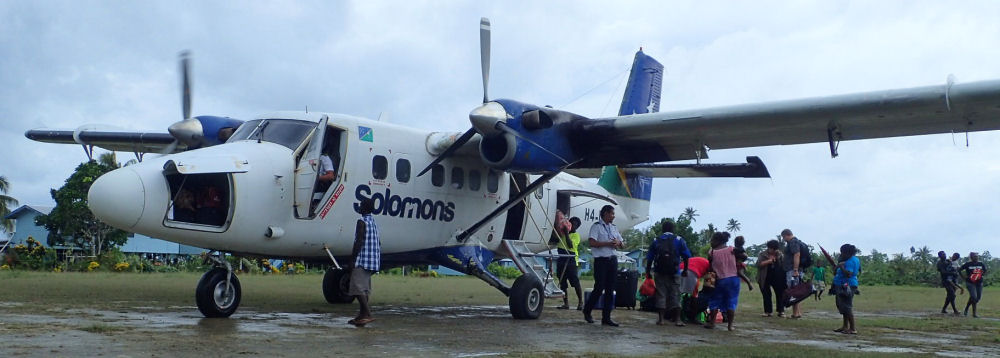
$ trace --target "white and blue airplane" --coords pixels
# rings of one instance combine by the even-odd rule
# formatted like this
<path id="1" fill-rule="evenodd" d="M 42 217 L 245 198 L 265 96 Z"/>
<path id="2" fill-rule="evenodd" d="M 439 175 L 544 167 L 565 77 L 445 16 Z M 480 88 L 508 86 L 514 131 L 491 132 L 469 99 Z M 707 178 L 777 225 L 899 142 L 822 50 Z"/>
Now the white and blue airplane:
<path id="1" fill-rule="evenodd" d="M 470 112 L 471 128 L 464 132 L 433 132 L 336 113 L 275 112 L 246 121 L 214 116 L 192 117 L 187 55 L 181 55 L 183 120 L 170 126 L 168 133 L 130 132 L 89 125 L 72 130 L 34 129 L 25 136 L 41 142 L 81 144 L 90 157 L 94 146 L 133 153 L 165 153 L 105 174 L 93 183 L 88 196 L 90 208 L 99 219 L 120 229 L 224 253 L 330 262 L 321 288 L 330 303 L 351 302 L 346 290 L 348 277 L 338 263 L 350 257 L 360 200 L 372 198 L 380 231 L 384 265 L 438 264 L 478 277 L 508 296 L 512 316 L 530 320 L 540 316 L 545 298 L 562 295 L 543 265 L 537 265 L 534 258 L 549 250 L 556 210 L 593 223 L 601 206 L 612 205 L 618 214 L 615 222 L 622 231 L 648 220 L 652 177 L 770 177 L 762 161 L 754 156 L 739 164 L 702 164 L 709 150 L 827 142 L 834 157 L 840 141 L 953 132 L 1000 130 L 1000 81 L 940 85 L 817 98 L 658 113 L 663 66 L 640 50 L 635 58 L 618 117 L 590 118 L 553 108 L 488 97 L 490 25 L 485 17 L 481 22 L 481 57 L 484 102 Z M 215 266 L 197 283 L 197 307 L 207 317 L 228 317 L 237 310 L 242 295 L 239 280 L 225 260 L 210 255 Z M 486 271 L 486 265 L 503 257 L 512 258 L 524 274 L 510 285 Z M 319 181 L 318 165 L 322 154 L 336 159 L 333 181 Z M 196 212 L 188 211 L 191 197 L 215 202 Z M 696 158 L 696 164 L 667 164 Z"/>

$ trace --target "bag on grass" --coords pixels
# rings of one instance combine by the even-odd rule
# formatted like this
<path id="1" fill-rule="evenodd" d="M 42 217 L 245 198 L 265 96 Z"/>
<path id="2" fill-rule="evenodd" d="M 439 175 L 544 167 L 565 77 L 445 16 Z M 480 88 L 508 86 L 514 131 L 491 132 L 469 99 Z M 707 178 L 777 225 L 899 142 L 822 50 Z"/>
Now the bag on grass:
<path id="1" fill-rule="evenodd" d="M 786 289 L 782 296 L 782 301 L 785 307 L 789 307 L 813 295 L 815 291 L 814 291 L 811 283 L 807 282 L 801 282 L 793 286 Z"/>

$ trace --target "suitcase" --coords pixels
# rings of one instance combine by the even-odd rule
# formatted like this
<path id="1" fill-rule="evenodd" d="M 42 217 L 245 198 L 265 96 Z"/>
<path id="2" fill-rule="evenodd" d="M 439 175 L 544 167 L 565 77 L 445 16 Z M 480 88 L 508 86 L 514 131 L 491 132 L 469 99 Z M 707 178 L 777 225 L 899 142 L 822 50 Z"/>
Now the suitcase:
<path id="1" fill-rule="evenodd" d="M 619 270 L 616 275 L 615 290 L 616 294 L 615 301 L 615 307 L 623 307 L 633 309 L 637 306 L 636 294 L 638 291 L 638 282 L 639 274 L 637 270 L 633 269 L 628 269 L 624 270 Z"/>
<path id="2" fill-rule="evenodd" d="M 596 310 L 603 310 L 604 306 L 604 299 L 603 301 L 604 296 L 603 295 L 598 297 L 593 308 Z M 590 300 L 591 294 L 593 290 L 589 288 L 585 290 L 584 296 L 585 304 Z M 615 294 L 613 291 L 612 295 L 615 296 Z M 612 309 L 614 308 L 613 306 Z"/>

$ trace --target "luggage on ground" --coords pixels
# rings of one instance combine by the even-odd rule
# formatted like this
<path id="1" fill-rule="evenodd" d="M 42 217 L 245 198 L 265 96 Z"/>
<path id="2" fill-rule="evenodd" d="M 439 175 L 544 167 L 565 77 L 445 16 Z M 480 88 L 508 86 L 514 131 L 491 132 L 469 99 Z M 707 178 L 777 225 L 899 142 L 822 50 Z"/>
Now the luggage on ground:
<path id="1" fill-rule="evenodd" d="M 638 290 L 638 281 L 639 275 L 637 270 L 633 269 L 624 269 L 617 272 L 615 288 L 616 293 L 615 306 L 618 307 L 625 307 L 633 310 L 637 305 L 637 301 L 635 297 Z"/>

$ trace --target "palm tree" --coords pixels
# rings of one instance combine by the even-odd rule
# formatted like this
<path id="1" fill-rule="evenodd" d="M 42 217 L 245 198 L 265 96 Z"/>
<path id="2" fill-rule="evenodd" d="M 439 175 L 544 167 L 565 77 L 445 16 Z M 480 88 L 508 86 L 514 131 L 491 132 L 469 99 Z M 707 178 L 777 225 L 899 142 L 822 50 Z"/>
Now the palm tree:
<path id="1" fill-rule="evenodd" d="M 0 228 L 7 232 L 13 231 L 13 221 L 8 219 L 1 219 L 10 213 L 10 208 L 18 205 L 18 201 L 12 197 L 7 195 L 10 186 L 6 176 L 0 176 Z"/>
<path id="2" fill-rule="evenodd" d="M 695 222 L 696 221 L 695 217 L 700 216 L 698 215 L 696 210 L 692 207 L 687 207 L 686 209 L 685 207 L 683 214 L 681 214 L 681 217 L 687 218 L 687 220 L 691 222 Z"/>
<path id="3" fill-rule="evenodd" d="M 728 232 L 739 232 L 741 229 L 741 225 L 736 219 L 732 218 L 731 217 L 728 221 L 726 228 Z"/>
<path id="4" fill-rule="evenodd" d="M 106 166 L 110 168 L 119 168 L 122 166 L 117 162 L 116 153 L 114 152 L 107 152 L 109 153 L 104 153 L 100 155 L 98 160 L 99 164 Z"/>

